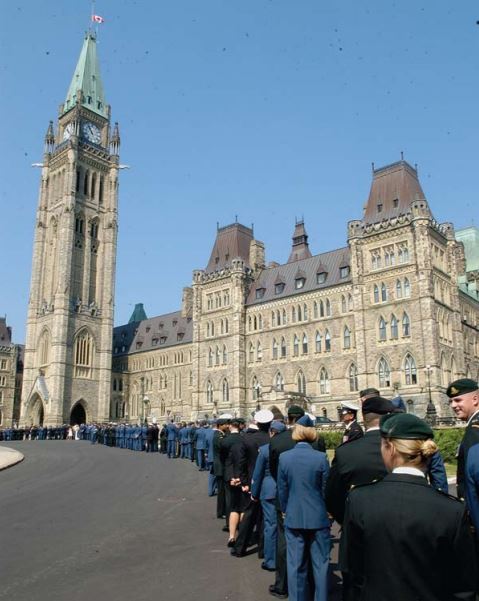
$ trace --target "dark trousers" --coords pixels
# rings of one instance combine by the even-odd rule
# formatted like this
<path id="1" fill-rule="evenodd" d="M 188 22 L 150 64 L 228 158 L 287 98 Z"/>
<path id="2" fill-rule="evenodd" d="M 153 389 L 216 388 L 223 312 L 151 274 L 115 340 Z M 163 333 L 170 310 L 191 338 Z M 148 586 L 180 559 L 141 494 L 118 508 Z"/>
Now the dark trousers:
<path id="1" fill-rule="evenodd" d="M 217 494 L 217 504 L 216 508 L 217 518 L 220 519 L 226 515 L 225 500 L 225 488 L 224 481 L 222 476 L 216 476 Z"/>
<path id="2" fill-rule="evenodd" d="M 276 558 L 276 567 L 275 588 L 280 592 L 286 595 L 288 591 L 287 582 L 287 559 L 286 544 L 283 515 L 281 511 L 277 507 L 277 535 Z"/>
<path id="3" fill-rule="evenodd" d="M 250 500 L 248 505 L 244 512 L 243 517 L 239 525 L 239 529 L 235 547 L 235 551 L 239 554 L 244 554 L 247 550 L 248 546 L 250 546 L 253 533 L 255 526 L 258 526 L 261 519 L 261 503 Z"/>

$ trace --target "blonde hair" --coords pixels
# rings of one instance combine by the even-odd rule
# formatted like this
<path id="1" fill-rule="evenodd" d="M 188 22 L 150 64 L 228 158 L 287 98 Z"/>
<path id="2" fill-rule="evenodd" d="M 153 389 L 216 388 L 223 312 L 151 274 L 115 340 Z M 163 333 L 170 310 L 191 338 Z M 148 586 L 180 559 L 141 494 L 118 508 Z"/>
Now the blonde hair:
<path id="1" fill-rule="evenodd" d="M 293 428 L 292 435 L 292 439 L 297 442 L 304 441 L 311 443 L 315 442 L 317 437 L 316 429 L 313 427 L 307 427 L 297 424 Z"/>
<path id="2" fill-rule="evenodd" d="M 405 464 L 406 463 L 413 466 L 418 466 L 425 465 L 430 457 L 439 450 L 435 442 L 431 439 L 422 440 L 418 439 L 402 439 L 386 438 L 387 441 L 395 448 L 397 452 L 403 459 Z"/>

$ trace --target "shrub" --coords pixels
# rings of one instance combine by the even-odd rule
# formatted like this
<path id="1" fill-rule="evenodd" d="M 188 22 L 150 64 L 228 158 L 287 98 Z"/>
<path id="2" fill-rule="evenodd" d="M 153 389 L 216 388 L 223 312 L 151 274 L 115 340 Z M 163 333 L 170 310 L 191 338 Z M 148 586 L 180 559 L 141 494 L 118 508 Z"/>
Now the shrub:
<path id="1" fill-rule="evenodd" d="M 444 461 L 447 463 L 456 463 L 457 451 L 460 443 L 464 435 L 464 428 L 448 428 L 446 429 L 436 429 L 434 432 L 434 439 L 439 448 Z"/>
<path id="2" fill-rule="evenodd" d="M 334 449 L 339 446 L 342 442 L 343 435 L 343 431 L 335 430 L 325 430 L 319 429 L 318 432 L 319 436 L 324 439 L 327 449 Z"/>

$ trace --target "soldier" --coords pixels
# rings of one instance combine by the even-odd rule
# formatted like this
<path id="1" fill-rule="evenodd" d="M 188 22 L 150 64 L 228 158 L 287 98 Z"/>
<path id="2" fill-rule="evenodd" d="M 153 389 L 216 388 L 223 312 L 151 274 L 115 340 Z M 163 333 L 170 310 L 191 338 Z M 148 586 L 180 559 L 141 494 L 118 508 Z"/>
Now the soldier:
<path id="1" fill-rule="evenodd" d="M 276 510 L 276 498 L 277 492 L 275 480 L 271 476 L 269 466 L 269 443 L 259 447 L 258 452 L 258 456 L 256 461 L 251 483 L 251 495 L 253 500 L 261 502 L 264 526 L 264 560 L 261 565 L 262 569 L 269 571 L 275 571 L 276 567 L 277 521 Z M 282 421 L 273 421 L 270 426 L 270 438 L 284 431 L 286 427 Z"/>
<path id="2" fill-rule="evenodd" d="M 221 414 L 217 421 L 217 427 L 214 432 L 213 441 L 213 472 L 215 477 L 217 490 L 217 500 L 216 515 L 218 519 L 226 518 L 227 514 L 225 500 L 224 464 L 222 461 L 220 448 L 222 439 L 228 434 L 230 421 L 232 416 L 228 414 Z"/>
<path id="3" fill-rule="evenodd" d="M 341 420 L 345 425 L 345 430 L 342 441 L 344 443 L 351 442 L 360 438 L 364 435 L 364 433 L 360 425 L 356 422 L 359 406 L 351 402 L 343 402 L 341 405 Z"/>
<path id="4" fill-rule="evenodd" d="M 379 482 L 355 487 L 348 495 L 340 551 L 342 571 L 348 576 L 349 586 L 348 601 L 354 601 L 362 599 L 400 601 L 416 599 L 438 601 L 457 599 L 473 600 L 477 573 L 475 562 L 472 536 L 469 529 L 464 506 L 456 499 L 437 491 L 428 485 L 425 475 L 428 459 L 437 449 L 430 426 L 414 415 L 401 413 L 383 416 L 380 421 L 381 453 L 389 474 Z M 358 441 L 347 447 L 358 445 Z"/>
<path id="5" fill-rule="evenodd" d="M 330 545 L 330 523 L 324 500 L 324 490 L 329 471 L 329 465 L 326 454 L 313 449 L 312 444 L 316 441 L 317 435 L 314 427 L 299 425 L 299 419 L 293 430 L 292 437 L 297 444 L 291 449 L 280 455 L 277 483 L 280 507 L 285 516 L 284 521 L 287 551 L 288 594 L 290 601 L 307 601 L 310 597 L 308 593 L 308 569 L 311 565 L 315 591 L 314 601 L 326 601 Z"/>
<path id="6" fill-rule="evenodd" d="M 479 540 L 479 416 L 479 383 L 473 380 L 466 378 L 452 382 L 449 386 L 446 393 L 450 400 L 451 408 L 459 419 L 467 423 L 462 441 L 459 448 L 457 468 L 457 490 L 459 498 L 466 501 L 476 531 L 476 535 Z"/>
<path id="7" fill-rule="evenodd" d="M 213 419 L 210 423 L 210 427 L 206 431 L 205 442 L 206 446 L 205 453 L 206 469 L 208 472 L 208 496 L 215 496 L 216 492 L 217 492 L 216 479 L 213 466 L 214 462 L 214 453 L 213 442 L 215 433 L 217 430 L 217 420 Z"/>
<path id="8" fill-rule="evenodd" d="M 244 556 L 251 541 L 252 534 L 255 527 L 260 530 L 262 521 L 261 507 L 257 502 L 252 500 L 249 494 L 255 465 L 258 455 L 258 450 L 260 446 L 269 443 L 270 438 L 269 433 L 270 425 L 274 418 L 273 413 L 268 409 L 257 411 L 254 415 L 254 419 L 256 428 L 250 428 L 242 435 L 242 445 L 238 447 L 240 467 L 240 475 L 242 491 L 248 493 L 246 505 L 240 525 L 236 542 L 231 552 L 232 556 L 240 557 Z"/>
<path id="9" fill-rule="evenodd" d="M 168 458 L 176 458 L 176 443 L 178 435 L 178 430 L 175 424 L 173 418 L 167 425 L 167 452 Z"/>
<path id="10" fill-rule="evenodd" d="M 199 471 L 205 471 L 206 469 L 205 450 L 206 452 L 206 433 L 208 426 L 205 420 L 200 421 L 200 428 L 196 429 L 195 436 L 195 444 L 197 456 L 197 464 L 199 468 Z"/>
<path id="11" fill-rule="evenodd" d="M 288 408 L 288 428 L 283 432 L 275 436 L 270 443 L 269 462 L 271 475 L 276 483 L 278 472 L 279 458 L 282 453 L 293 448 L 296 443 L 292 437 L 292 428 L 300 419 L 306 417 L 306 422 L 302 425 L 310 425 L 313 423 L 310 417 L 305 415 L 304 409 L 296 405 L 293 405 Z M 286 546 L 283 515 L 277 498 L 276 504 L 277 512 L 277 535 L 275 583 L 269 587 L 270 594 L 278 598 L 287 598 L 288 594 L 287 585 Z M 313 446 L 316 450 L 325 451 L 326 447 L 323 439 L 318 437 Z"/>
<path id="12" fill-rule="evenodd" d="M 232 418 L 230 424 L 229 435 L 221 440 L 220 447 L 220 454 L 223 465 L 223 469 L 225 485 L 225 491 L 229 537 L 228 542 L 228 547 L 233 547 L 236 541 L 236 535 L 238 526 L 244 507 L 243 493 L 241 487 L 239 458 L 236 447 L 241 446 L 242 439 L 239 430 L 239 422 L 237 418 Z"/>

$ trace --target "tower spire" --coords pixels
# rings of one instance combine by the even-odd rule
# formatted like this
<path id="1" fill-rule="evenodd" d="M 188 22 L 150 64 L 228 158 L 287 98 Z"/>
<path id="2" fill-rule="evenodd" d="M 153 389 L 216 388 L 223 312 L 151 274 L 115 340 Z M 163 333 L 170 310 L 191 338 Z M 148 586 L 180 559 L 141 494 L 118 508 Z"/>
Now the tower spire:
<path id="1" fill-rule="evenodd" d="M 53 121 L 49 121 L 49 125 L 45 136 L 44 151 L 46 153 L 50 153 L 53 151 L 55 143 L 55 139 L 53 125 Z"/>
<path id="2" fill-rule="evenodd" d="M 304 219 L 299 220 L 295 219 L 295 228 L 292 239 L 292 249 L 288 261 L 288 263 L 294 262 L 303 259 L 308 258 L 312 256 L 309 248 L 308 237 L 304 224 Z"/>
<path id="3" fill-rule="evenodd" d="M 65 102 L 63 106 L 63 114 L 72 109 L 77 103 L 102 116 L 108 118 L 109 108 L 106 103 L 103 88 L 96 48 L 96 34 L 91 30 L 86 32 L 82 48 L 67 94 Z"/>

